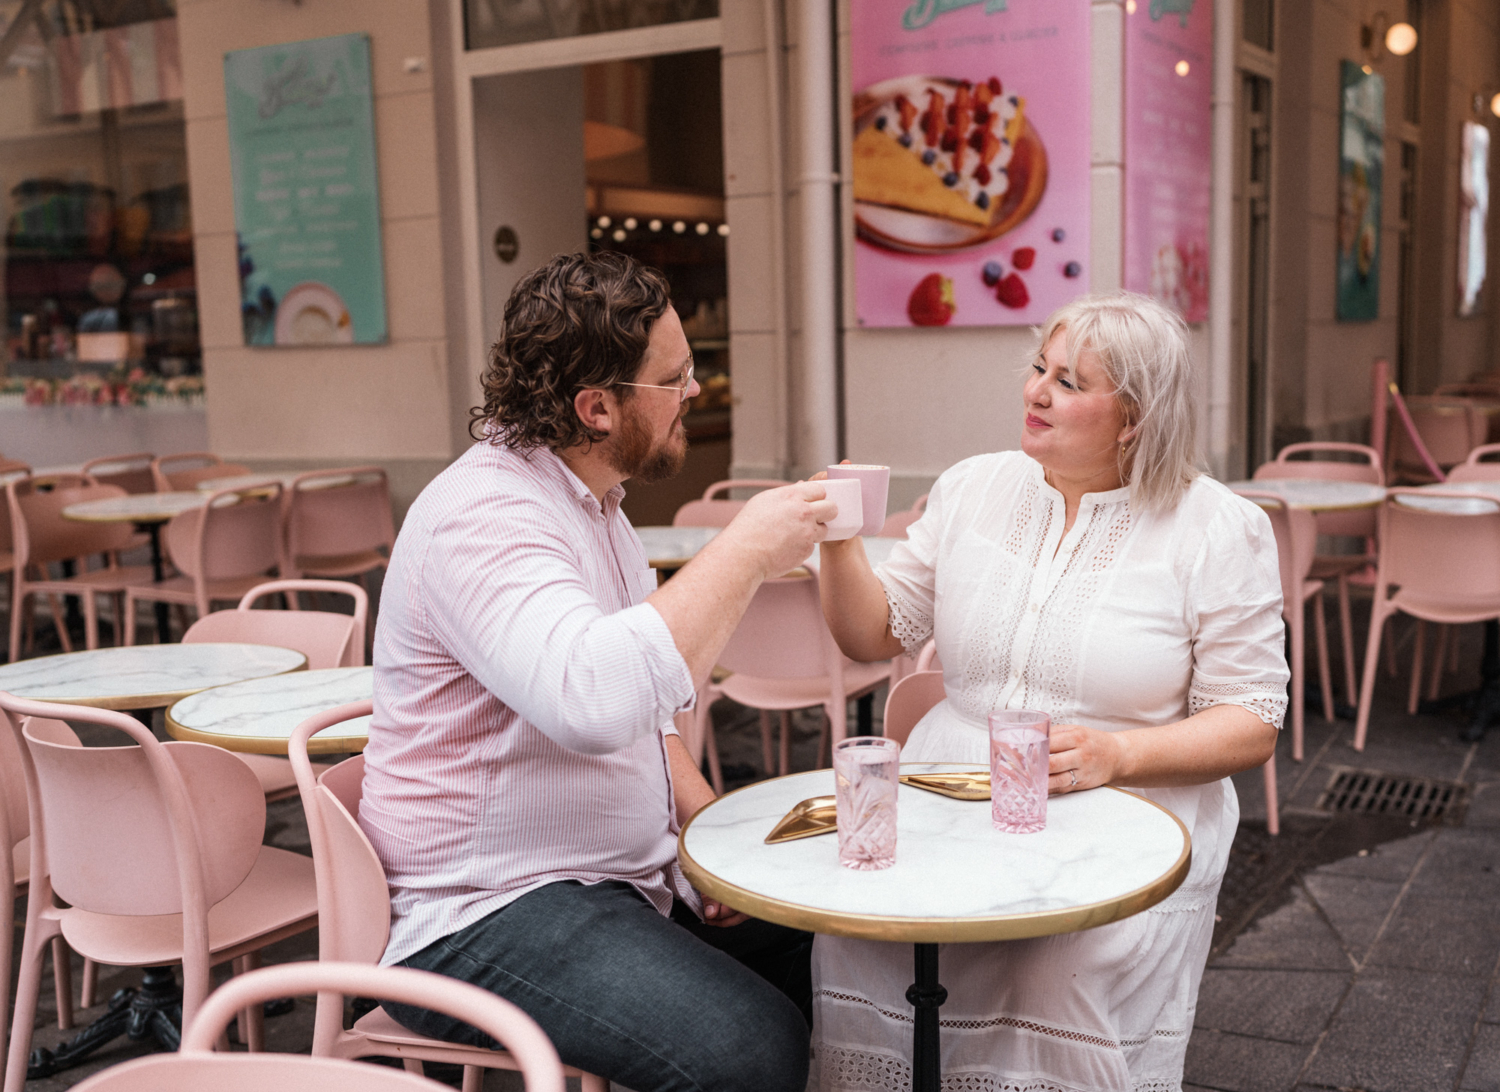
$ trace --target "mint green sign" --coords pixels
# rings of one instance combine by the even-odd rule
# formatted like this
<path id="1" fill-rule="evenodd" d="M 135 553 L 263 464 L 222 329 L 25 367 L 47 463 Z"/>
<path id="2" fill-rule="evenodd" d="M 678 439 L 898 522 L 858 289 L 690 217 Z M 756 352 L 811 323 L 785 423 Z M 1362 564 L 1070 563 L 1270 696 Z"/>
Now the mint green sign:
<path id="1" fill-rule="evenodd" d="M 377 343 L 387 339 L 380 218 L 373 119 L 369 36 L 352 34 L 226 53 L 225 85 L 233 179 L 243 331 L 246 345 L 295 345 Z"/>

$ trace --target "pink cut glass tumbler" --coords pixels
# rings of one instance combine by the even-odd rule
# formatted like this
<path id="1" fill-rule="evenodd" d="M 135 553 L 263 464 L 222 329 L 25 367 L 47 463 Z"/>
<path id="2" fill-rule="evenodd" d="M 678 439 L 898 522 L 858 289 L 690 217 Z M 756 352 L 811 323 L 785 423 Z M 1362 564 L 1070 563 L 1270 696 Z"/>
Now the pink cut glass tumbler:
<path id="1" fill-rule="evenodd" d="M 992 818 L 994 829 L 1008 833 L 1035 833 L 1045 829 L 1048 788 L 1050 744 L 1050 715 L 1028 710 L 1006 710 L 991 713 L 989 718 Z"/>
<path id="2" fill-rule="evenodd" d="M 878 870 L 890 867 L 895 863 L 897 835 L 897 799 L 900 747 L 894 740 L 875 737 L 855 737 L 844 740 L 833 749 L 833 764 L 836 781 L 836 810 L 839 863 L 845 867 L 857 870 Z"/>

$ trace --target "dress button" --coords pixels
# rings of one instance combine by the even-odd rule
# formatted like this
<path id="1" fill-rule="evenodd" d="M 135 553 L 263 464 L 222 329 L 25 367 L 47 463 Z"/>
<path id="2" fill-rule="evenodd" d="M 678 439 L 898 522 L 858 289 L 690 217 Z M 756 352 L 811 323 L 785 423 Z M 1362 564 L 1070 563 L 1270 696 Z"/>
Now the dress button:
<path id="1" fill-rule="evenodd" d="M 1034 602 L 1030 604 L 1029 609 L 1033 613 L 1037 613 L 1040 609 L 1040 604 Z"/>

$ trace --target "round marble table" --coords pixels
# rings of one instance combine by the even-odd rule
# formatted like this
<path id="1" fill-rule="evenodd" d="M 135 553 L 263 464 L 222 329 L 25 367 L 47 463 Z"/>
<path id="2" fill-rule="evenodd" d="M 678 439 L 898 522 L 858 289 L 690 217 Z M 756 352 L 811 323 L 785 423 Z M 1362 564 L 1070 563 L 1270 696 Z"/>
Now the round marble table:
<path id="1" fill-rule="evenodd" d="M 1191 840 L 1177 817 L 1144 797 L 1110 788 L 1051 797 L 1045 832 L 1011 836 L 993 830 L 987 801 L 959 801 L 904 785 L 899 788 L 897 863 L 884 871 L 860 872 L 838 866 L 836 834 L 766 846 L 764 838 L 798 801 L 834 793 L 833 771 L 819 770 L 756 783 L 716 799 L 695 814 L 679 835 L 679 861 L 696 889 L 748 914 L 795 928 L 866 939 L 912 942 L 916 949 L 916 982 L 907 995 L 917 1009 L 913 1060 L 914 1090 L 938 1090 L 937 1010 L 946 997 L 937 976 L 938 943 L 1014 939 L 1076 931 L 1106 924 L 1142 911 L 1166 898 L 1185 878 L 1191 861 Z M 902 764 L 903 773 L 976 768 L 971 764 Z"/>
<path id="2" fill-rule="evenodd" d="M 298 672 L 294 674 L 248 680 L 201 691 L 177 702 L 166 713 L 166 730 L 175 739 L 207 743 L 238 752 L 287 755 L 289 734 L 307 717 L 350 702 L 370 699 L 373 694 L 373 669 L 369 667 L 345 667 Z M 370 716 L 349 720 L 310 739 L 308 751 L 313 754 L 360 752 L 367 742 Z"/>
<path id="3" fill-rule="evenodd" d="M 1272 493 L 1282 498 L 1290 507 L 1318 512 L 1376 507 L 1384 500 L 1385 488 L 1376 484 L 1322 479 L 1286 479 L 1240 480 L 1223 483 L 1235 491 L 1249 490 Z"/>
<path id="4" fill-rule="evenodd" d="M 278 482 L 289 489 L 294 481 L 312 471 L 297 471 L 281 473 L 235 475 L 204 480 L 197 483 L 196 489 L 201 492 L 249 489 Z M 355 480 L 352 475 L 335 473 L 304 483 L 303 488 L 329 488 L 350 484 Z"/>
<path id="5" fill-rule="evenodd" d="M 1495 512 L 1496 504 L 1500 504 L 1500 481 L 1475 481 L 1471 482 L 1445 482 L 1416 487 L 1425 495 L 1402 494 L 1398 496 L 1398 503 L 1407 507 L 1453 515 L 1469 515 Z M 1478 494 L 1495 498 L 1495 503 L 1464 497 L 1452 497 L 1448 494 Z"/>
<path id="6" fill-rule="evenodd" d="M 676 569 L 685 565 L 717 535 L 722 528 L 699 527 L 646 526 L 635 529 L 645 548 L 650 566 L 654 568 Z"/>
<path id="7" fill-rule="evenodd" d="M 275 646 L 223 643 L 145 645 L 91 650 L 34 658 L 0 666 L 0 690 L 28 699 L 116 710 L 140 710 L 170 705 L 198 691 L 240 681 L 300 671 L 307 664 L 303 653 Z"/>

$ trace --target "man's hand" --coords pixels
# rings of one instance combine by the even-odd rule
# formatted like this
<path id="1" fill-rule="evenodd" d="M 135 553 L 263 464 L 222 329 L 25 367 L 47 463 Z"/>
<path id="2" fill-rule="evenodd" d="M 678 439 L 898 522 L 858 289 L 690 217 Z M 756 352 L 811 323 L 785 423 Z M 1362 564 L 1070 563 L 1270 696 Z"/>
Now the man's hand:
<path id="1" fill-rule="evenodd" d="M 737 911 L 717 901 L 704 896 L 702 900 L 704 918 L 705 924 L 717 927 L 727 927 L 737 925 L 750 919 L 748 915 Z"/>
<path id="2" fill-rule="evenodd" d="M 764 579 L 777 577 L 800 565 L 826 536 L 826 522 L 837 516 L 837 504 L 825 499 L 825 490 L 820 483 L 800 482 L 788 486 L 764 491 L 752 497 L 720 536 L 757 559 Z"/>

